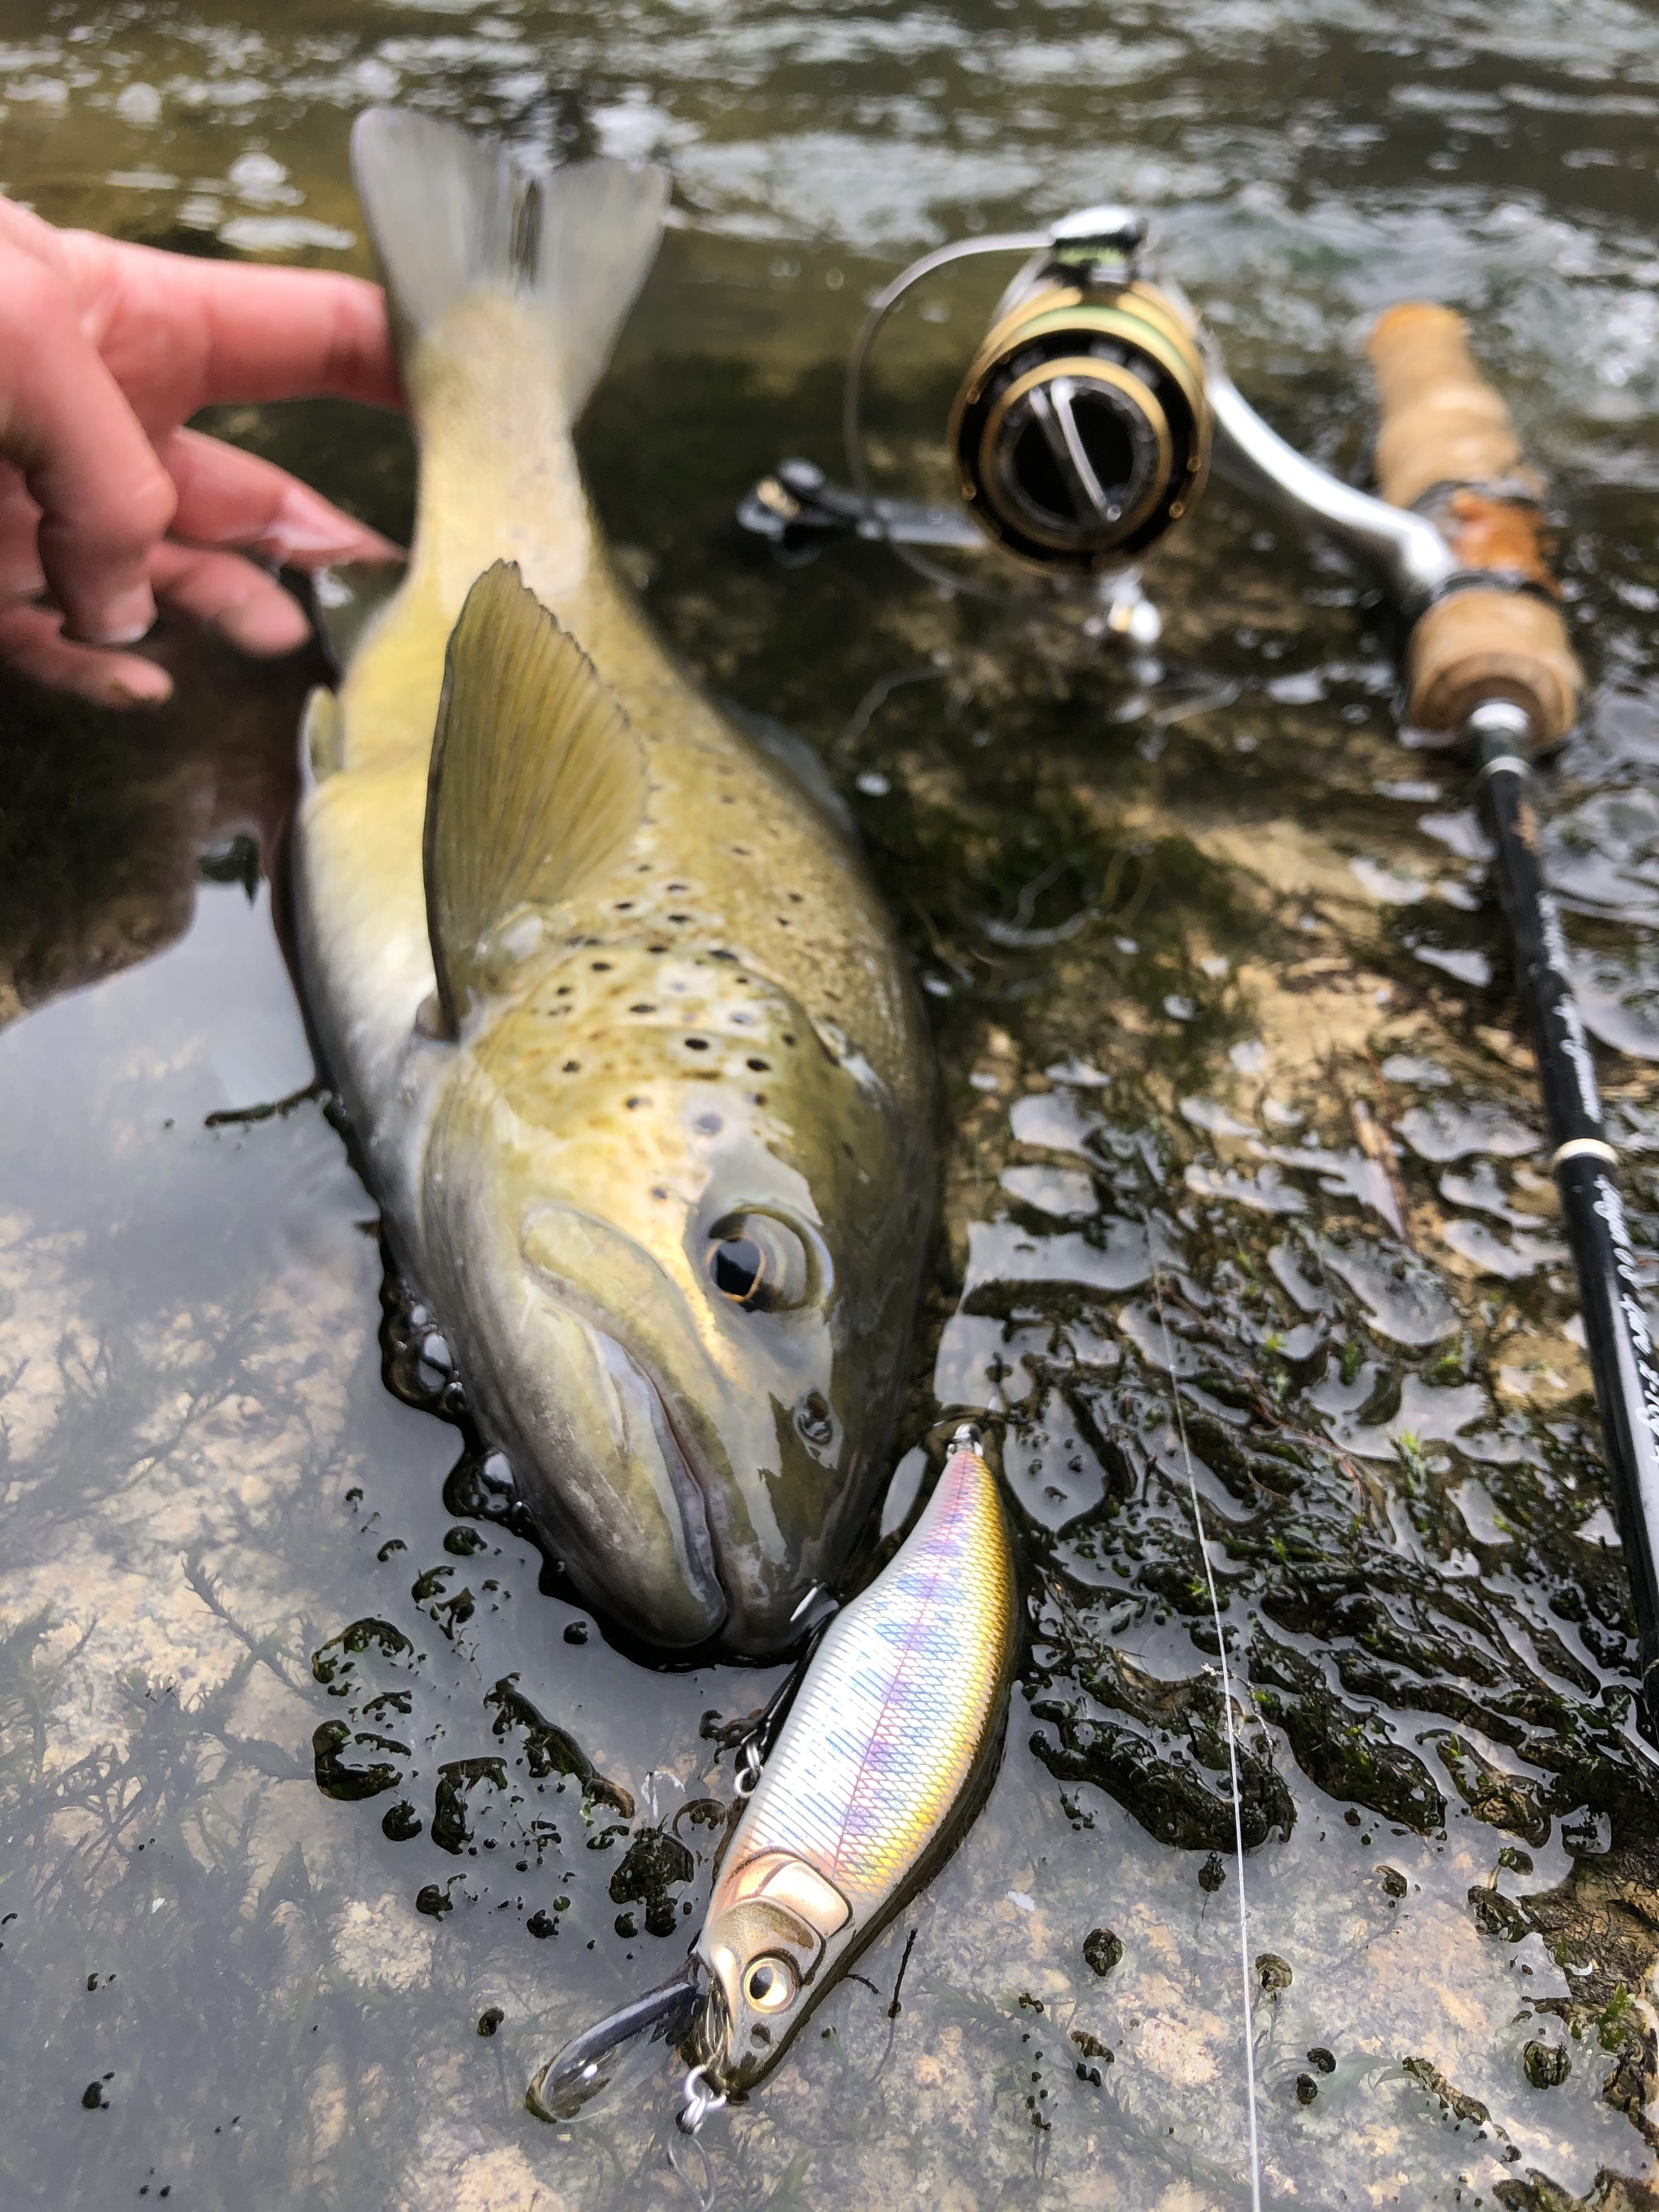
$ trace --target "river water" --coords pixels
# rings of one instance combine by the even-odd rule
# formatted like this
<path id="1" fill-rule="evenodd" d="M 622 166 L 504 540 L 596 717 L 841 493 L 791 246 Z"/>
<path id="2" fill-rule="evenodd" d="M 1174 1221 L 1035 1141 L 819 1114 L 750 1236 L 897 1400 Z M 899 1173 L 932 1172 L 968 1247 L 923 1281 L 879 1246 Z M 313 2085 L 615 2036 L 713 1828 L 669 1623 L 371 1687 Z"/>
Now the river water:
<path id="1" fill-rule="evenodd" d="M 1025 1565 L 1031 1626 L 1000 1780 L 978 1826 L 759 2094 L 703 2130 L 719 2204 L 1203 2212 L 1249 2203 L 1237 1891 L 1217 1661 L 1174 1394 L 1225 1611 L 1239 1720 L 1263 2202 L 1316 2206 L 1651 2207 L 1659 1791 L 1631 1716 L 1632 1628 L 1524 1044 L 1456 762 L 1399 740 L 1389 626 L 1353 578 L 1219 490 L 1148 574 L 1166 624 L 1155 655 L 1103 647 L 1065 610 L 947 602 L 868 547 L 781 569 L 730 528 L 737 495 L 784 453 L 835 465 L 840 368 L 867 295 L 918 250 L 1111 196 L 1147 210 L 1163 264 L 1202 305 L 1242 386 L 1296 442 L 1362 480 L 1371 399 L 1358 346 L 1370 313 L 1413 293 L 1460 306 L 1553 482 L 1571 610 L 1595 684 L 1588 718 L 1551 775 L 1547 832 L 1646 1253 L 1659 1231 L 1659 820 L 1652 626 L 1659 608 L 1659 21 L 1638 5 L 1253 0 L 821 7 L 441 0 L 40 6 L 0 9 L 0 173 L 46 216 L 179 247 L 368 269 L 345 159 L 351 112 L 394 96 L 550 148 L 664 155 L 679 212 L 583 442 L 600 512 L 657 622 L 721 696 L 806 738 L 842 793 L 923 975 L 945 1077 L 945 1213 L 896 1480 L 865 1566 L 908 1524 L 952 1408 L 1010 1400 L 1002 1461 Z M 691 2207 L 665 2156 L 672 2077 L 649 2067 L 564 2130 L 524 2113 L 524 2082 L 564 2034 L 678 1963 L 733 1778 L 713 1722 L 755 1707 L 775 1673 L 649 1673 L 569 1600 L 468 1459 L 415 1322 L 383 1288 L 374 1208 L 315 1095 L 310 1057 L 271 918 L 307 662 L 258 671 L 168 631 L 176 704 L 121 721 L 11 693 L 0 732 L 0 2170 L 7 2203 L 553 2212 Z M 875 450 L 893 489 L 915 484 L 995 282 L 960 277 L 896 325 L 872 395 Z M 216 427 L 288 463 L 395 535 L 410 526 L 411 449 L 394 420 L 318 406 L 222 412 Z"/>

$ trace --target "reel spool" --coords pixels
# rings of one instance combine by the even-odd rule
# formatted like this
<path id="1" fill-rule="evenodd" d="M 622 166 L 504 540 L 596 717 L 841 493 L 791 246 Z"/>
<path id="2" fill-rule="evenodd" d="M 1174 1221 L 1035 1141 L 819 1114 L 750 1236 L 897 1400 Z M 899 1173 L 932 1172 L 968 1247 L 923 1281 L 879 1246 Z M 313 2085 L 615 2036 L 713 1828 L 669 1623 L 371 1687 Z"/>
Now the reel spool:
<path id="1" fill-rule="evenodd" d="M 878 523 L 863 457 L 860 391 L 864 361 L 885 318 L 918 280 L 948 264 L 993 252 L 1022 251 L 1031 257 L 1003 296 L 951 409 L 946 438 L 963 511 L 983 537 L 1021 565 L 1059 580 L 1103 578 L 1127 570 L 1193 509 L 1208 473 L 1212 424 L 1206 390 L 1206 342 L 1195 315 L 1179 293 L 1141 279 L 1135 264 L 1146 224 L 1128 210 L 1097 206 L 1065 216 L 1048 233 L 964 240 L 920 259 L 876 298 L 850 360 L 843 418 L 848 465 L 868 534 L 883 534 L 908 564 L 951 590 L 984 590 L 935 568 Z"/>
<path id="2" fill-rule="evenodd" d="M 1183 303 L 1134 275 L 1133 259 L 1145 225 L 1120 210 L 1099 209 L 1067 217 L 1054 228 L 1048 256 L 1015 281 L 970 368 L 952 408 L 947 433 L 960 495 L 971 518 L 1004 550 L 1028 565 L 1094 575 L 1132 562 L 1178 523 L 1194 504 L 1208 472 L 1211 428 L 1200 331 Z"/>

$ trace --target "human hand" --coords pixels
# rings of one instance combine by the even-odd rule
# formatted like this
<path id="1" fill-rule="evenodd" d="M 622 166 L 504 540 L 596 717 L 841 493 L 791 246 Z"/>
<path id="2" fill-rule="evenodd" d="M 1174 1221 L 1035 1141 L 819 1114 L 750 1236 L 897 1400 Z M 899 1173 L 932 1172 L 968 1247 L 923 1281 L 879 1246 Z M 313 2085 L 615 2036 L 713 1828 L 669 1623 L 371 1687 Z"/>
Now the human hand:
<path id="1" fill-rule="evenodd" d="M 42 684 L 113 706 L 156 703 L 173 688 L 165 671 L 126 647 L 151 629 L 158 600 L 213 627 L 245 653 L 270 657 L 297 648 L 309 628 L 296 600 L 244 552 L 304 568 L 398 556 L 397 549 L 273 465 L 181 426 L 207 404 L 331 395 L 397 408 L 403 401 L 379 289 L 348 275 L 202 260 L 54 227 L 0 198 L 0 660 Z"/>

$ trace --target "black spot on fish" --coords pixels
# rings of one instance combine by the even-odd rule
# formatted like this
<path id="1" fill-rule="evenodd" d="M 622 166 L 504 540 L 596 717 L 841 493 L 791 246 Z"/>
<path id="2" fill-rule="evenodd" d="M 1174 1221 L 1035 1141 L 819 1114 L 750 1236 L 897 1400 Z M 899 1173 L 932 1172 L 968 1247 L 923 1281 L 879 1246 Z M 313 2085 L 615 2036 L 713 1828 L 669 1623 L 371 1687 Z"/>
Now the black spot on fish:
<path id="1" fill-rule="evenodd" d="M 611 963 L 606 961 L 595 961 L 590 964 L 594 972 L 609 972 Z"/>
<path id="2" fill-rule="evenodd" d="M 746 1060 L 745 1065 L 750 1071 L 759 1073 L 769 1072 L 769 1064 L 763 1059 L 752 1057 Z"/>
<path id="3" fill-rule="evenodd" d="M 690 918 L 688 915 L 683 913 L 669 914 L 666 919 L 672 924 L 684 924 L 690 921 Z"/>
<path id="4" fill-rule="evenodd" d="M 785 1046 L 792 1048 L 795 1046 L 796 1041 L 795 1036 L 792 1033 L 783 1033 L 781 1041 Z"/>
<path id="5" fill-rule="evenodd" d="M 632 901 L 621 901 L 615 902 L 615 910 L 618 912 L 628 912 L 632 910 Z"/>
<path id="6" fill-rule="evenodd" d="M 749 849 L 739 845 L 733 845 L 730 849 L 733 855 L 739 857 L 749 857 Z"/>
<path id="7" fill-rule="evenodd" d="M 666 953 L 670 948 L 665 945 L 653 945 L 647 949 L 651 955 L 659 955 Z"/>
<path id="8" fill-rule="evenodd" d="M 721 1119 L 717 1114 L 706 1113 L 697 1117 L 696 1126 L 701 1133 L 711 1134 L 718 1133 L 723 1126 Z"/>
<path id="9" fill-rule="evenodd" d="M 701 1052 L 707 1051 L 708 1048 L 708 1040 L 697 1037 L 689 1037 L 684 1041 L 687 1050 Z"/>
<path id="10" fill-rule="evenodd" d="M 796 891 L 791 890 L 787 895 L 790 902 L 793 903 L 802 903 L 802 895 Z"/>
<path id="11" fill-rule="evenodd" d="M 685 892 L 689 888 L 687 884 L 678 881 L 668 883 L 666 889 L 670 894 Z"/>
<path id="12" fill-rule="evenodd" d="M 646 1002 L 636 1002 L 629 1006 L 629 1010 L 631 1013 L 641 1015 L 649 1015 L 656 1011 L 654 1005 Z"/>
<path id="13" fill-rule="evenodd" d="M 574 987 L 568 983 L 556 988 L 556 995 L 568 995 Z"/>
<path id="14" fill-rule="evenodd" d="M 635 1109 L 646 1105 L 650 1102 L 642 1096 L 632 1096 L 625 1101 L 626 1107 L 630 1110 Z"/>
<path id="15" fill-rule="evenodd" d="M 659 1186 L 652 1188 L 651 1195 L 653 1200 L 660 1201 L 666 1200 L 668 1194 L 665 1188 Z"/>
<path id="16" fill-rule="evenodd" d="M 715 960 L 728 963 L 734 963 L 738 957 L 734 952 L 725 949 L 714 949 L 710 957 Z"/>
<path id="17" fill-rule="evenodd" d="M 580 1063 L 573 1059 L 563 1063 L 562 1073 L 574 1073 L 580 1072 Z"/>

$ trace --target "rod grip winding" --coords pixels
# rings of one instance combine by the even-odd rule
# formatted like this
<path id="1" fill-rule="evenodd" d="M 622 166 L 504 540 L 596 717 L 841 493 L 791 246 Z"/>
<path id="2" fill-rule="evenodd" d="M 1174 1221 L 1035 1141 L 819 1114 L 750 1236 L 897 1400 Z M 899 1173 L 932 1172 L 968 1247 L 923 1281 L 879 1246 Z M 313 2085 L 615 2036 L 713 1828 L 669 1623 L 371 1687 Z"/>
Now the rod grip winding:
<path id="1" fill-rule="evenodd" d="M 1381 410 L 1375 462 L 1380 491 L 1390 504 L 1425 509 L 1444 535 L 1465 576 L 1492 573 L 1492 585 L 1465 584 L 1429 606 L 1413 629 L 1407 657 L 1407 714 L 1413 725 L 1436 732 L 1459 729 L 1476 707 L 1494 698 L 1511 701 L 1527 711 L 1540 749 L 1559 743 L 1575 722 L 1583 676 L 1571 647 L 1542 543 L 1541 480 L 1524 465 L 1519 438 L 1503 397 L 1482 377 L 1470 354 L 1462 319 L 1451 309 L 1409 302 L 1385 311 L 1374 326 L 1366 346 L 1376 379 Z"/>

